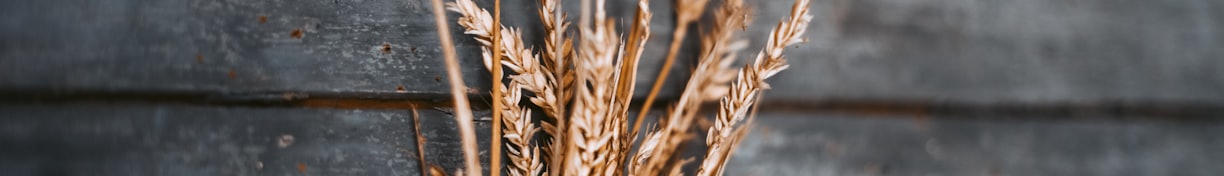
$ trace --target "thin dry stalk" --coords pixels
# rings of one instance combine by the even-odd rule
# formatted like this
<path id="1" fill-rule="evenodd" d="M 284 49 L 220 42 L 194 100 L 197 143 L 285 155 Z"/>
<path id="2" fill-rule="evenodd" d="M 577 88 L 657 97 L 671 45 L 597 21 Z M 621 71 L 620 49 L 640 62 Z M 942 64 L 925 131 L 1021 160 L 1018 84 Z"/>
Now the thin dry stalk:
<path id="1" fill-rule="evenodd" d="M 620 63 L 621 64 L 616 86 L 616 100 L 620 101 L 619 106 L 614 110 L 613 115 L 620 119 L 627 122 L 630 102 L 633 94 L 636 80 L 636 73 L 642 52 L 645 50 L 645 45 L 650 36 L 649 24 L 653 15 L 649 9 L 649 0 L 639 0 L 636 14 L 628 36 L 628 40 L 626 49 Z M 619 151 L 629 152 L 636 137 L 636 132 L 629 130 L 622 130 L 620 136 L 620 147 Z M 625 153 L 617 156 L 613 161 L 625 161 L 625 157 L 631 156 Z M 617 172 L 623 171 L 618 168 Z"/>
<path id="2" fill-rule="evenodd" d="M 644 47 L 650 36 L 649 25 L 653 15 L 649 10 L 648 0 L 639 0 L 633 23 L 630 29 L 623 56 L 619 64 L 621 64 L 616 86 L 616 99 L 626 102 L 632 98 L 633 91 L 635 86 L 633 84 L 636 79 L 636 72 L 641 55 L 645 48 Z M 625 116 L 629 107 L 629 103 L 622 103 L 617 112 L 618 116 Z"/>
<path id="3" fill-rule="evenodd" d="M 500 137 L 493 137 L 490 146 L 491 150 L 490 151 L 490 176 L 500 176 L 501 164 L 501 146 L 502 142 Z M 496 64 L 491 66 L 492 68 L 491 72 L 492 74 L 492 86 L 496 88 L 492 90 L 492 98 L 494 102 L 501 102 L 503 98 L 501 89 L 502 85 L 502 78 L 503 74 L 501 65 Z M 493 113 L 493 119 L 492 136 L 502 136 L 502 131 L 503 125 L 501 113 Z M 495 0 L 493 26 L 500 26 L 501 21 L 500 4 L 501 0 Z M 492 53 L 501 53 L 502 48 L 499 46 L 502 39 L 502 35 L 494 35 L 492 40 L 493 42 Z M 503 104 L 497 103 L 493 103 L 493 109 L 502 109 Z M 493 63 L 500 63 L 502 59 L 501 57 L 492 57 Z M 493 33 L 500 33 L 501 28 L 493 28 Z"/>
<path id="4" fill-rule="evenodd" d="M 793 6 L 788 20 L 780 23 L 771 33 L 765 49 L 760 52 L 754 62 L 741 69 L 737 79 L 733 82 L 728 94 L 720 100 L 720 109 L 716 115 L 715 125 L 710 128 L 707 138 L 707 154 L 698 171 L 698 175 L 722 175 L 724 165 L 732 152 L 731 148 L 735 147 L 747 130 L 735 128 L 736 124 L 744 120 L 750 107 L 754 105 L 761 91 L 770 88 L 764 80 L 775 75 L 788 67 L 783 55 L 784 49 L 788 46 L 803 42 L 801 36 L 806 30 L 808 22 L 812 19 L 807 9 L 810 3 L 808 0 L 797 0 Z"/>
<path id="5" fill-rule="evenodd" d="M 419 163 L 420 173 L 428 173 L 427 161 L 425 157 L 424 150 L 425 145 L 426 141 L 420 129 L 420 120 L 418 112 L 415 105 L 412 105 L 411 107 L 413 122 L 413 126 L 416 140 L 417 150 L 417 156 L 419 160 L 418 165 Z"/>
<path id="6" fill-rule="evenodd" d="M 473 175 L 481 175 L 481 168 L 479 162 L 475 131 L 473 127 L 472 113 L 470 107 L 466 94 L 466 87 L 463 82 L 462 78 L 462 74 L 459 69 L 459 65 L 445 15 L 442 0 L 432 0 L 433 13 L 435 20 L 440 42 L 442 46 L 445 63 L 448 75 L 448 80 L 451 86 L 451 92 L 453 100 L 455 103 L 455 115 L 461 136 L 462 147 L 464 152 L 465 168 L 468 173 L 473 173 Z"/>
<path id="7" fill-rule="evenodd" d="M 662 128 L 654 133 L 654 137 L 645 139 L 647 143 L 662 143 L 654 148 L 640 148 L 634 159 L 642 166 L 635 166 L 643 169 L 635 169 L 636 175 L 656 175 L 661 174 L 669 163 L 670 158 L 664 156 L 670 156 L 677 151 L 680 145 L 691 136 L 689 129 L 691 122 L 699 111 L 702 101 L 712 100 L 708 97 L 721 97 L 721 95 L 710 95 L 710 92 L 726 92 L 726 83 L 735 77 L 735 70 L 729 68 L 736 52 L 744 48 L 745 43 L 733 37 L 736 32 L 734 28 L 742 26 L 748 22 L 747 9 L 740 0 L 728 0 L 722 5 L 714 16 L 714 20 L 717 24 L 710 27 L 711 30 L 702 37 L 702 51 L 696 69 L 694 69 L 678 103 L 672 106 L 677 109 L 667 111 L 669 115 L 660 118 Z"/>
<path id="8" fill-rule="evenodd" d="M 687 32 L 689 24 L 699 20 L 709 0 L 692 0 L 683 3 L 683 5 L 675 4 L 677 19 L 676 27 L 673 32 L 673 38 L 663 65 L 646 99 L 645 99 L 642 107 L 644 110 L 640 111 L 632 128 L 631 134 L 637 134 L 642 123 L 642 119 L 649 113 L 648 109 L 653 106 L 653 103 L 666 80 L 674 63 L 675 58 L 679 51 L 680 45 Z"/>

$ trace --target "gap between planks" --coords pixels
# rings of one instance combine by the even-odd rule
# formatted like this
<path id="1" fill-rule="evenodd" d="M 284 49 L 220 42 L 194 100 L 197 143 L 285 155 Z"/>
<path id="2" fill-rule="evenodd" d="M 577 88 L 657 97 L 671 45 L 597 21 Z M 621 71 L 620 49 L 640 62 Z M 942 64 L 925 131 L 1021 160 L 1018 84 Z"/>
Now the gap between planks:
<path id="1" fill-rule="evenodd" d="M 1220 116 L 1224 116 L 1224 105 L 1199 102 L 1131 102 L 1123 101 L 1028 103 L 967 103 L 920 101 L 828 99 L 818 100 L 765 100 L 759 105 L 762 113 L 834 114 L 850 114 L 885 117 L 1001 119 L 1017 118 L 1046 120 L 1074 119 L 1078 116 L 1091 117 L 1107 116 L 1116 119 L 1136 119 L 1166 121 L 1224 121 Z M 212 93 L 181 91 L 46 91 L 0 90 L 0 104 L 62 104 L 80 102 L 110 102 L 187 104 L 219 106 L 268 107 L 295 107 L 349 109 L 412 109 L 447 108 L 453 105 L 449 94 L 412 92 L 401 93 L 383 92 L 313 92 L 287 91 Z M 488 93 L 468 93 L 474 110 L 489 110 L 492 101 Z M 661 99 L 660 104 L 649 109 L 660 110 L 675 100 Z M 635 109 L 640 109 L 641 101 L 634 101 Z M 717 104 L 708 103 L 704 106 L 713 106 Z"/>

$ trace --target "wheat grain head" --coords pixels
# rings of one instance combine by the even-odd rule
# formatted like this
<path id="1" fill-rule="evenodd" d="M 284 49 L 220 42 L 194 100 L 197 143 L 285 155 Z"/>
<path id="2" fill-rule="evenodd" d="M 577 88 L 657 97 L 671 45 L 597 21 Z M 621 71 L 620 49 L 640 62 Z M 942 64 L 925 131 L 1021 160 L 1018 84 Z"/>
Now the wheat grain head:
<path id="1" fill-rule="evenodd" d="M 808 13 L 809 0 L 797 0 L 793 6 L 788 20 L 779 23 L 771 33 L 764 49 L 758 54 L 754 62 L 741 69 L 737 79 L 733 82 L 728 94 L 720 100 L 720 108 L 716 116 L 715 125 L 710 127 L 707 137 L 708 150 L 705 158 L 699 168 L 698 175 L 721 175 L 723 167 L 732 152 L 730 148 L 734 147 L 746 132 L 746 130 L 735 130 L 736 124 L 744 120 L 748 111 L 756 102 L 761 91 L 770 87 L 764 80 L 775 75 L 788 67 L 782 54 L 786 47 L 792 45 L 803 42 L 801 36 L 806 30 L 808 23 L 812 18 Z"/>

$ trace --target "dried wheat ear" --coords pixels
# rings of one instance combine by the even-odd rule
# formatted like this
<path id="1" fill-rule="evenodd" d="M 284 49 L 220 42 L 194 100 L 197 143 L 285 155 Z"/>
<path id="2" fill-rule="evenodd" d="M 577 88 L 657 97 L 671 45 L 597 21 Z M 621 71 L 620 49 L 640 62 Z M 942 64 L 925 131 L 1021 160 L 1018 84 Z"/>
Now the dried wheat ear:
<path id="1" fill-rule="evenodd" d="M 498 112 L 505 127 L 501 131 L 509 162 L 504 172 L 513 176 L 562 175 L 680 175 L 686 163 L 699 163 L 696 175 L 721 175 L 726 162 L 751 125 L 750 111 L 768 85 L 765 81 L 788 67 L 782 53 L 786 47 L 800 43 L 807 24 L 812 18 L 808 13 L 809 0 L 796 0 L 790 15 L 773 29 L 764 49 L 750 63 L 739 69 L 730 68 L 737 54 L 747 45 L 737 34 L 748 26 L 751 13 L 742 0 L 725 0 L 712 14 L 713 22 L 701 36 L 701 49 L 698 62 L 680 97 L 639 141 L 638 132 L 643 120 L 638 120 L 630 126 L 629 110 L 639 61 L 651 34 L 649 29 L 652 16 L 647 0 L 640 0 L 630 25 L 621 27 L 628 33 L 621 34 L 616 25 L 619 20 L 610 19 L 605 10 L 605 0 L 583 0 L 580 22 L 576 30 L 570 31 L 571 24 L 562 12 L 560 0 L 540 0 L 537 14 L 545 28 L 543 44 L 538 51 L 525 45 L 520 30 L 500 26 L 493 16 L 470 0 L 458 0 L 447 4 L 447 9 L 459 13 L 458 23 L 481 43 L 485 67 L 492 71 L 503 67 L 509 76 L 507 80 L 494 80 L 505 85 L 494 87 L 505 96 L 497 98 Z M 704 117 L 699 109 L 702 102 L 719 100 L 718 112 L 714 114 L 715 124 L 707 130 L 706 144 L 709 148 L 702 160 L 676 157 L 679 147 L 696 134 L 690 125 L 697 117 Z M 672 63 L 688 26 L 704 16 L 708 0 L 697 0 L 676 6 L 677 24 L 664 66 Z M 649 108 L 663 80 L 656 77 L 656 83 L 643 103 Z M 540 108 L 542 119 L 533 120 L 531 107 Z M 635 119 L 647 119 L 644 111 Z M 666 76 L 668 66 L 658 76 Z M 531 104 L 521 104 L 524 96 Z"/>

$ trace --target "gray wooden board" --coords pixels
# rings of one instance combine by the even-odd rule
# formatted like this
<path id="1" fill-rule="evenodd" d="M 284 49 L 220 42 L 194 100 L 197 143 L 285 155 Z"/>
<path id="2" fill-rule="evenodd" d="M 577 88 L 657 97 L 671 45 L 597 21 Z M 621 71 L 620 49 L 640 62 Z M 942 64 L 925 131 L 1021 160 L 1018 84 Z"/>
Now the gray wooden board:
<path id="1" fill-rule="evenodd" d="M 1224 24 L 1218 19 L 1224 19 L 1224 1 L 1184 0 L 1163 1 L 1061 0 L 998 1 L 942 0 L 897 1 L 888 0 L 818 0 L 810 7 L 816 17 L 807 33 L 809 42 L 788 50 L 792 68 L 770 81 L 775 87 L 773 99 L 827 99 L 941 101 L 972 103 L 1047 103 L 1060 102 L 1089 103 L 1114 101 L 1133 102 L 1186 102 L 1220 104 L 1224 99 L 1224 53 Z M 753 1 L 759 10 L 756 25 L 771 25 L 784 11 L 786 4 L 778 1 Z M 766 36 L 765 31 L 749 31 L 756 38 Z M 764 40 L 753 40 L 753 46 L 759 46 Z"/>
<path id="2" fill-rule="evenodd" d="M 297 163 L 306 164 L 306 173 L 324 175 L 417 175 L 416 151 L 409 110 L 360 110 L 306 109 L 283 107 L 238 107 L 97 102 L 87 103 L 0 106 L 0 158 L 0 172 L 13 175 L 297 175 Z M 1217 122 L 1194 123 L 1111 120 L 1107 118 L 1074 120 L 1027 120 L 1023 117 L 987 118 L 879 116 L 854 115 L 765 113 L 758 118 L 755 128 L 728 165 L 729 175 L 1132 175 L 1206 175 L 1222 172 L 1217 166 L 1224 163 L 1224 153 L 1214 150 L 1224 146 L 1224 138 L 1216 135 L 1224 131 L 1224 125 Z M 420 111 L 428 161 L 450 170 L 460 168 L 461 162 L 454 122 L 444 110 L 425 109 Z M 278 148 L 277 138 L 285 134 L 294 136 L 295 142 L 285 148 Z M 487 139 L 488 122 L 478 121 L 479 139 Z M 483 149 L 489 140 L 480 140 Z"/>
<path id="3" fill-rule="evenodd" d="M 401 84 L 407 92 L 425 93 L 446 93 L 447 87 L 434 21 L 423 1 L 363 1 L 341 0 L 307 1 L 122 0 L 101 2 L 82 0 L 59 0 L 37 1 L 3 0 L 0 6 L 0 75 L 0 88 L 13 89 L 106 91 L 187 91 L 210 92 L 295 91 L 322 92 L 394 92 Z M 480 66 L 478 50 L 472 38 L 457 38 L 459 52 L 467 85 L 487 87 L 488 74 Z M 294 29 L 303 32 L 299 40 L 292 36 Z M 382 51 L 384 43 L 391 47 L 389 54 Z"/>
<path id="4" fill-rule="evenodd" d="M 766 99 L 804 102 L 830 100 L 947 102 L 974 104 L 1013 103 L 1100 103 L 1129 102 L 1224 103 L 1224 70 L 1224 51 L 1217 49 L 1224 45 L 1224 24 L 1218 21 L 1224 17 L 1224 3 L 1217 1 L 1189 0 L 1159 1 L 1136 1 L 1088 0 L 1071 2 L 1059 0 L 1013 1 L 934 0 L 906 1 L 881 0 L 815 0 L 809 8 L 815 17 L 805 35 L 808 42 L 786 49 L 792 67 L 769 81 L 775 88 Z M 661 65 L 674 25 L 673 1 L 653 1 L 652 37 L 647 45 L 637 84 L 637 95 L 644 95 Z M 751 59 L 765 43 L 771 28 L 788 14 L 793 1 L 775 0 L 771 1 L 746 1 L 754 10 L 753 22 L 742 36 L 750 42 L 749 48 L 740 54 L 741 62 Z M 530 3 L 506 3 L 504 15 L 507 25 L 524 28 L 529 43 L 537 43 L 540 28 Z M 695 36 L 703 30 L 699 27 L 692 29 L 663 97 L 674 97 L 685 79 L 693 59 L 697 54 Z M 622 1 L 608 6 L 615 17 L 630 17 L 635 7 Z M 576 2 L 565 2 L 572 19 L 578 15 Z M 628 20 L 620 20 L 619 25 L 628 25 Z"/>
<path id="5" fill-rule="evenodd" d="M 1220 2 L 1196 0 L 1154 1 L 1125 1 L 1091 0 L 1070 2 L 1057 0 L 1011 1 L 926 0 L 918 1 L 862 0 L 816 0 L 810 8 L 815 18 L 806 34 L 810 41 L 787 50 L 793 67 L 771 81 L 776 89 L 768 99 L 808 101 L 833 100 L 923 101 L 976 103 L 1127 102 L 1158 101 L 1220 103 L 1224 100 L 1224 76 L 1221 46 L 1224 32 Z M 162 90 L 227 92 L 272 91 L 392 92 L 398 84 L 415 93 L 445 93 L 446 83 L 433 80 L 444 76 L 429 8 L 426 1 L 360 0 L 294 1 L 119 0 L 105 3 L 77 0 L 19 1 L 0 1 L 0 86 L 6 89 L 65 90 Z M 673 1 L 653 1 L 652 38 L 639 71 L 638 96 L 644 95 L 660 65 L 674 25 Z M 749 1 L 757 17 L 744 36 L 752 44 L 741 58 L 747 60 L 763 45 L 769 29 L 788 12 L 791 1 Z M 522 28 L 529 44 L 539 48 L 542 29 L 535 14 L 534 1 L 504 3 L 506 25 Z M 478 45 L 452 22 L 468 85 L 487 88 L 487 73 L 478 66 Z M 675 96 L 696 53 L 696 37 L 689 37 L 664 96 Z M 613 17 L 630 17 L 634 9 L 633 2 L 613 1 L 608 7 Z M 577 2 L 564 2 L 572 20 L 577 17 Z M 296 40 L 289 35 L 293 29 L 302 29 L 305 37 Z M 390 55 L 379 52 L 383 42 L 393 46 Z M 259 23 L 259 16 L 267 16 L 267 23 Z M 697 35 L 703 29 L 696 27 L 690 33 Z M 478 3 L 490 8 L 489 0 Z"/>
<path id="6" fill-rule="evenodd" d="M 1024 120 L 1030 118 L 1014 117 L 1004 121 L 999 118 L 961 118 L 931 117 L 927 120 L 915 117 L 823 114 L 796 114 L 764 113 L 757 119 L 753 130 L 735 153 L 727 166 L 727 175 L 1017 175 L 1217 175 L 1224 172 L 1224 151 L 1224 138 L 1217 134 L 1224 132 L 1224 123 L 1171 123 L 1146 121 L 1086 120 Z"/>
<path id="7" fill-rule="evenodd" d="M 278 107 L 229 107 L 164 104 L 123 104 L 100 102 L 41 105 L 20 105 L 6 104 L 0 107 L 0 159 L 0 173 L 7 175 L 263 175 L 299 175 L 298 163 L 304 164 L 307 175 L 419 175 L 417 151 L 410 110 L 361 110 L 309 109 Z M 462 166 L 462 157 L 454 119 L 442 110 L 419 110 L 423 134 L 427 138 L 426 153 L 429 163 L 439 165 L 451 173 Z M 488 139 L 489 124 L 481 120 L 476 126 L 481 139 Z M 295 141 L 283 149 L 279 147 L 278 139 L 283 135 L 292 135 Z M 482 151 L 487 150 L 488 140 L 480 140 Z M 481 152 L 482 157 L 487 158 L 487 152 Z"/>

